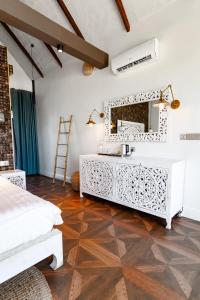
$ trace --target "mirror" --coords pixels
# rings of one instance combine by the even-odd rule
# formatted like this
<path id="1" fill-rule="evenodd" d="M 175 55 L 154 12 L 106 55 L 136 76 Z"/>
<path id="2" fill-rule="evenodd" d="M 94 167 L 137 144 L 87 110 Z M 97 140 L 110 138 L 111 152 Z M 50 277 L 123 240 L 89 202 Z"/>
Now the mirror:
<path id="1" fill-rule="evenodd" d="M 149 102 L 137 103 L 123 106 L 115 107 L 111 108 L 111 127 L 110 129 L 112 134 L 122 133 L 125 134 L 130 134 L 150 132 L 159 132 L 159 108 L 153 105 L 158 101 L 151 101 Z"/>
<path id="2" fill-rule="evenodd" d="M 159 102 L 160 96 L 160 90 L 150 91 L 151 92 L 141 93 L 137 94 L 126 97 L 109 100 L 104 102 L 105 120 L 105 141 L 108 142 L 165 142 L 167 135 L 167 107 L 160 108 L 153 105 Z M 168 94 L 165 95 L 165 100 L 168 100 Z"/>

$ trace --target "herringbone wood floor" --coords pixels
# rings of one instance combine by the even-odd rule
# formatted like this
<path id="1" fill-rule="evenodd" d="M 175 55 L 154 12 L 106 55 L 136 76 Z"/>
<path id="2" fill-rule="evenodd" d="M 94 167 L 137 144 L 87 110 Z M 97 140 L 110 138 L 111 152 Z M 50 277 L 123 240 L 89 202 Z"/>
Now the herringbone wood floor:
<path id="1" fill-rule="evenodd" d="M 196 300 L 200 299 L 200 223 L 183 218 L 174 218 L 173 223 L 173 230 L 167 231 L 164 226 L 165 222 L 158 218 L 145 214 L 89 196 L 85 197 L 81 202 L 78 193 L 73 192 L 69 183 L 64 189 L 58 180 L 54 186 L 49 178 L 40 176 L 28 177 L 28 190 L 37 195 L 52 202 L 61 208 L 64 224 L 59 226 L 63 233 L 64 245 L 64 266 L 56 271 L 50 269 L 46 261 L 39 264 L 48 281 L 55 299 L 70 300 L 105 300 L 109 299 L 116 300 L 133 300 L 138 299 L 147 300 L 151 299 L 168 300 L 180 300 L 187 299 Z"/>

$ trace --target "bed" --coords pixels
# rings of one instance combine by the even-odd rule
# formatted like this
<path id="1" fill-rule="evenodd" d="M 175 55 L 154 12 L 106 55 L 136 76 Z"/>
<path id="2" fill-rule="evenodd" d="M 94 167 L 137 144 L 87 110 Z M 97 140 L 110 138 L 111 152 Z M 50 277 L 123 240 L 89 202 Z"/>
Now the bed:
<path id="1" fill-rule="evenodd" d="M 63 256 L 62 233 L 57 229 L 53 229 L 53 225 L 59 225 L 63 223 L 60 209 L 51 203 L 40 198 L 14 185 L 4 178 L 0 176 L 0 271 L 0 283 L 1 283 L 14 276 L 49 256 L 53 255 L 53 260 L 50 266 L 55 270 L 63 264 Z"/>

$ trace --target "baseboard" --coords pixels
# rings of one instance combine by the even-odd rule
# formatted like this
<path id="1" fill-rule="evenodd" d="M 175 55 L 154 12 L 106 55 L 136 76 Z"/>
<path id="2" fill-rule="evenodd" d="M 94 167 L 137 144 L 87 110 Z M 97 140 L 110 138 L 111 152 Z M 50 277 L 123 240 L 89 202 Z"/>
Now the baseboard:
<path id="1" fill-rule="evenodd" d="M 49 172 L 45 170 L 40 170 L 40 174 L 48 177 L 53 178 L 53 173 L 51 172 Z M 63 180 L 64 176 L 60 174 L 56 174 L 56 179 L 61 180 Z M 66 182 L 71 183 L 71 177 L 67 176 L 66 181 Z"/>
<path id="2" fill-rule="evenodd" d="M 185 217 L 198 221 L 200 221 L 200 211 L 199 209 L 191 208 L 186 206 L 185 208 L 184 206 L 183 214 L 182 212 L 181 216 Z"/>

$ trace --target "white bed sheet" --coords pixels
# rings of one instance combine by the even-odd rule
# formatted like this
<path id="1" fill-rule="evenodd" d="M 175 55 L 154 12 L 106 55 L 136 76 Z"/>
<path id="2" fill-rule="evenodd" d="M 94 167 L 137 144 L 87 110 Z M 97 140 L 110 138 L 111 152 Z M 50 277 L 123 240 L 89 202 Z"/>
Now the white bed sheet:
<path id="1" fill-rule="evenodd" d="M 57 207 L 51 203 L 40 198 L 12 184 L 4 178 L 0 177 L 0 254 L 11 249 L 16 247 L 24 243 L 32 240 L 52 230 L 54 225 L 58 225 L 63 223 L 61 216 L 61 210 Z"/>

